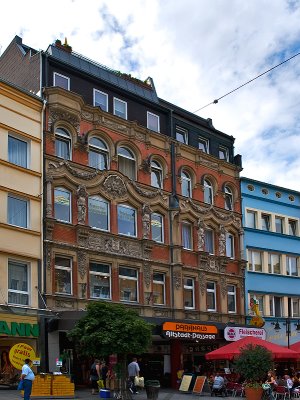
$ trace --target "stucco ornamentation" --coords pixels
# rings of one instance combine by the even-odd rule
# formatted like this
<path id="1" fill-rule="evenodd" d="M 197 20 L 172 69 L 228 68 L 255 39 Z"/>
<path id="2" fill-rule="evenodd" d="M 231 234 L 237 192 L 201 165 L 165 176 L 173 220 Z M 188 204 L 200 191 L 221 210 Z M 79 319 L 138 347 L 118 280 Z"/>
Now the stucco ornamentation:
<path id="1" fill-rule="evenodd" d="M 78 251 L 77 257 L 78 265 L 78 269 L 81 279 L 83 279 L 86 274 L 87 270 L 87 253 L 84 251 Z"/>
<path id="2" fill-rule="evenodd" d="M 146 157 L 144 160 L 143 159 L 140 167 L 141 169 L 142 170 L 147 173 L 150 174 L 151 172 L 151 161 L 150 157 Z"/>
<path id="3" fill-rule="evenodd" d="M 198 251 L 205 251 L 205 225 L 202 219 L 200 218 L 199 218 L 197 223 L 198 237 Z"/>
<path id="4" fill-rule="evenodd" d="M 173 283 L 176 290 L 179 290 L 181 288 L 182 282 L 181 283 L 182 279 L 181 274 L 179 271 L 175 271 L 177 272 L 174 272 L 173 277 Z"/>
<path id="5" fill-rule="evenodd" d="M 52 131 L 53 129 L 54 124 L 58 121 L 65 121 L 69 123 L 76 129 L 77 135 L 80 135 L 80 120 L 79 116 L 69 113 L 70 112 L 50 108 L 49 113 L 48 123 L 48 127 L 49 131 Z"/>
<path id="6" fill-rule="evenodd" d="M 219 255 L 222 256 L 226 256 L 226 231 L 223 225 L 220 226 L 219 235 Z"/>
<path id="7" fill-rule="evenodd" d="M 149 205 L 150 204 L 144 204 L 142 208 L 142 216 L 143 234 L 143 239 L 149 239 L 150 235 L 150 229 L 151 215 L 152 211 Z"/>
<path id="8" fill-rule="evenodd" d="M 103 126 L 104 125 L 116 131 L 128 132 L 128 127 L 127 129 L 126 125 L 122 125 L 112 121 L 104 117 L 102 119 Z"/>
<path id="9" fill-rule="evenodd" d="M 198 275 L 199 285 L 200 291 L 203 296 L 206 292 L 206 275 L 204 271 L 200 271 Z"/>
<path id="10" fill-rule="evenodd" d="M 220 278 L 220 287 L 223 299 L 224 298 L 225 298 L 227 294 L 227 281 L 225 276 L 223 274 Z"/>
<path id="11" fill-rule="evenodd" d="M 214 162 L 209 161 L 203 157 L 201 156 L 199 156 L 198 162 L 201 163 L 201 164 L 213 169 L 217 169 L 219 168 L 219 164 Z"/>
<path id="12" fill-rule="evenodd" d="M 156 317 L 168 317 L 169 315 L 168 310 L 164 310 L 156 308 L 154 309 L 153 310 L 153 316 Z"/>
<path id="13" fill-rule="evenodd" d="M 55 307 L 59 308 L 74 309 L 74 303 L 73 301 L 57 300 L 55 302 Z"/>
<path id="14" fill-rule="evenodd" d="M 143 267 L 144 281 L 147 288 L 149 288 L 151 283 L 151 269 L 150 264 L 146 262 Z"/>
<path id="15" fill-rule="evenodd" d="M 87 193 L 85 185 L 79 185 L 77 191 L 77 215 L 78 223 L 81 224 L 85 225 L 86 215 L 86 205 Z"/>
<path id="16" fill-rule="evenodd" d="M 126 195 L 127 191 L 125 184 L 122 178 L 117 175 L 110 175 L 105 179 L 103 183 L 103 187 L 108 195 L 112 197 L 113 199 L 118 198 L 124 197 Z"/>
<path id="17" fill-rule="evenodd" d="M 137 192 L 139 194 L 144 197 L 151 198 L 151 199 L 159 195 L 163 195 L 162 191 L 160 189 L 151 191 L 147 190 L 145 190 L 141 188 L 133 181 L 130 182 Z"/>
<path id="18" fill-rule="evenodd" d="M 64 160 L 62 162 L 56 163 L 52 161 L 48 163 L 49 169 L 50 170 L 55 170 L 64 167 L 75 177 L 85 180 L 90 180 L 96 177 L 100 172 L 99 170 L 96 170 L 92 172 L 81 171 L 76 168 L 72 167 L 70 163 L 68 161 Z"/>
<path id="19" fill-rule="evenodd" d="M 112 238 L 110 236 L 91 233 L 88 239 L 88 247 L 96 251 L 100 251 L 112 254 L 117 254 L 142 259 L 142 250 L 140 244 L 129 241 Z"/>

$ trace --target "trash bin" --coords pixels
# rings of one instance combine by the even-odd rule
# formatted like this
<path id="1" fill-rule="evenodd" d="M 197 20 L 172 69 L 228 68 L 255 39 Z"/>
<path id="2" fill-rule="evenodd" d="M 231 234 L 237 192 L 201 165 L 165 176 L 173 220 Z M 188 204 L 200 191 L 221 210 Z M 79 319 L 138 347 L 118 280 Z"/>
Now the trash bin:
<path id="1" fill-rule="evenodd" d="M 100 389 L 99 395 L 101 399 L 109 399 L 110 397 L 110 390 L 106 389 Z"/>
<path id="2" fill-rule="evenodd" d="M 148 400 L 157 400 L 160 386 L 160 382 L 157 380 L 148 380 L 145 382 L 145 386 L 147 397 Z"/>

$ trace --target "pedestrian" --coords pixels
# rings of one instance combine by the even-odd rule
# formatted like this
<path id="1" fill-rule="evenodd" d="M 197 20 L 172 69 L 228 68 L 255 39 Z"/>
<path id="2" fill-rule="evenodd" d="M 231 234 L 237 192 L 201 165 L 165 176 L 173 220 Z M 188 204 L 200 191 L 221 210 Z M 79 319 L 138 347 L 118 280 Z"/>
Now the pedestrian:
<path id="1" fill-rule="evenodd" d="M 100 378 L 100 373 L 99 360 L 97 359 L 95 359 L 90 369 L 90 379 L 92 387 L 92 395 L 94 395 L 98 393 L 99 392 L 98 387 L 98 383 L 97 383 Z"/>
<path id="2" fill-rule="evenodd" d="M 128 364 L 128 374 L 130 382 L 131 385 L 129 389 L 132 393 L 137 394 L 138 394 L 135 384 L 135 377 L 140 375 L 139 374 L 140 370 L 139 366 L 137 362 L 137 358 L 133 358 L 131 363 Z"/>
<path id="3" fill-rule="evenodd" d="M 24 388 L 24 400 L 30 400 L 30 397 L 32 389 L 32 382 L 34 381 L 35 377 L 34 373 L 33 372 L 30 367 L 31 363 L 31 360 L 27 358 L 26 360 L 25 358 L 24 364 L 22 368 L 21 375 L 21 380 L 23 380 Z"/>
<path id="4" fill-rule="evenodd" d="M 100 368 L 100 373 L 102 381 L 103 380 L 104 387 L 106 390 L 106 383 L 108 372 L 108 368 L 105 361 L 102 361 Z"/>

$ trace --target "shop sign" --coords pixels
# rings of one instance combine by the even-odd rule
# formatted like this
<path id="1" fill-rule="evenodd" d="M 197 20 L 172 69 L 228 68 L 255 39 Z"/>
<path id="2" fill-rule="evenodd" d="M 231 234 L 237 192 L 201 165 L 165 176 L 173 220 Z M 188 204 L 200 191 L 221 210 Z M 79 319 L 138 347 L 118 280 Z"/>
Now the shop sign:
<path id="1" fill-rule="evenodd" d="M 39 335 L 39 325 L 37 324 L 24 323 L 12 322 L 7 322 L 3 320 L 0 320 L 0 335 L 14 336 L 31 337 L 38 337 Z"/>
<path id="2" fill-rule="evenodd" d="M 36 358 L 34 349 L 29 345 L 25 343 L 18 343 L 12 347 L 11 348 L 9 352 L 9 359 L 12 365 L 17 369 L 21 370 L 23 365 L 24 365 L 25 359 L 35 360 Z"/>
<path id="3" fill-rule="evenodd" d="M 178 322 L 165 322 L 162 327 L 163 334 L 168 338 L 192 339 L 197 340 L 215 340 L 218 333 L 217 327 L 212 325 L 194 324 L 189 324 Z"/>
<path id="4" fill-rule="evenodd" d="M 224 330 L 224 336 L 225 340 L 230 341 L 236 341 L 245 337 L 250 336 L 259 338 L 265 340 L 266 338 L 266 333 L 264 329 L 251 327 L 252 328 L 242 327 L 226 327 Z"/>

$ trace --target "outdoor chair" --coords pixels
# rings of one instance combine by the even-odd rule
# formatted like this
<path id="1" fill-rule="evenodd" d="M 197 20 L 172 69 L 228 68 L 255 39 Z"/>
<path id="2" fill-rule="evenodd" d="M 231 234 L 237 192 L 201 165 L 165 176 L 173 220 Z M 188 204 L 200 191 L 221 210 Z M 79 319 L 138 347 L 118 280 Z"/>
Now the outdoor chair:
<path id="1" fill-rule="evenodd" d="M 234 395 L 234 391 L 236 383 L 234 382 L 229 381 L 226 386 L 226 388 L 227 394 L 232 396 Z"/>
<path id="2" fill-rule="evenodd" d="M 244 389 L 244 386 L 242 384 L 236 383 L 235 384 L 233 394 L 232 393 L 233 397 L 239 396 L 242 397 L 245 395 Z"/>
<path id="3" fill-rule="evenodd" d="M 277 400 L 281 400 L 281 399 L 285 400 L 287 397 L 288 399 L 290 398 L 290 394 L 288 389 L 284 386 L 276 386 L 274 390 L 275 398 Z"/>

